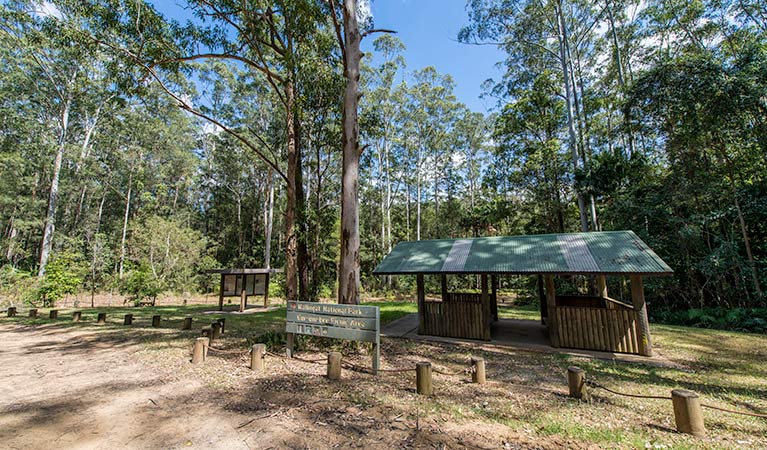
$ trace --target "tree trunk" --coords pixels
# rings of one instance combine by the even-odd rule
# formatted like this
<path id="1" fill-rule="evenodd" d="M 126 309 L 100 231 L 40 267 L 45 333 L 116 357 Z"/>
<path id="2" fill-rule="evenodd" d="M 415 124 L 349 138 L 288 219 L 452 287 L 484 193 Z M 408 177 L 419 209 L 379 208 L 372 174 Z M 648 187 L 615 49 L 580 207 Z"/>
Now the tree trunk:
<path id="1" fill-rule="evenodd" d="M 121 244 L 119 266 L 118 276 L 120 280 L 123 278 L 124 270 L 125 248 L 129 214 L 131 201 L 132 191 L 133 170 L 130 171 L 128 189 L 126 199 L 122 232 L 121 239 Z"/>
<path id="2" fill-rule="evenodd" d="M 571 81 L 567 51 L 568 42 L 566 25 L 562 8 L 561 1 L 556 1 L 556 10 L 558 31 L 557 35 L 559 43 L 560 60 L 565 91 L 568 133 L 568 142 L 571 152 L 574 171 L 579 168 L 579 158 L 575 126 L 575 121 L 572 98 L 573 92 Z M 581 230 L 585 232 L 588 231 L 588 221 L 584 196 L 575 188 L 577 197 L 581 226 Z"/>
<path id="3" fill-rule="evenodd" d="M 421 236 L 421 172 L 421 168 L 422 163 L 421 158 L 421 151 L 419 148 L 418 153 L 417 170 L 416 201 L 417 205 L 416 218 L 416 240 L 420 242 Z"/>
<path id="4" fill-rule="evenodd" d="M 286 103 L 286 126 L 288 135 L 287 144 L 287 182 L 285 216 L 286 289 L 286 300 L 293 301 L 298 300 L 298 279 L 296 221 L 296 207 L 297 203 L 296 192 L 297 148 L 294 123 L 295 93 L 292 82 L 288 82 L 285 87 Z"/>
<path id="5" fill-rule="evenodd" d="M 268 174 L 268 186 L 269 184 L 268 204 L 264 211 L 265 233 L 265 243 L 264 258 L 265 268 L 269 269 L 271 267 L 270 263 L 271 259 L 271 246 L 273 223 L 274 201 L 274 178 L 273 169 L 270 168 Z"/>
<path id="6" fill-rule="evenodd" d="M 57 151 L 54 161 L 54 166 L 51 181 L 46 217 L 41 246 L 38 270 L 38 278 L 42 278 L 45 274 L 46 267 L 49 259 L 52 246 L 53 236 L 55 229 L 55 220 L 58 197 L 59 197 L 59 183 L 67 136 L 70 109 L 72 100 L 71 96 L 66 99 L 63 107 L 60 119 L 60 127 Z"/>
<path id="7" fill-rule="evenodd" d="M 357 0 L 344 0 L 343 10 L 344 36 L 344 73 L 346 80 L 343 109 L 343 154 L 341 208 L 341 242 L 338 302 L 344 304 L 359 304 L 359 249 L 360 245 L 359 228 L 358 174 L 360 157 L 358 111 L 360 64 L 362 54 L 360 50 L 361 37 L 357 21 Z"/>

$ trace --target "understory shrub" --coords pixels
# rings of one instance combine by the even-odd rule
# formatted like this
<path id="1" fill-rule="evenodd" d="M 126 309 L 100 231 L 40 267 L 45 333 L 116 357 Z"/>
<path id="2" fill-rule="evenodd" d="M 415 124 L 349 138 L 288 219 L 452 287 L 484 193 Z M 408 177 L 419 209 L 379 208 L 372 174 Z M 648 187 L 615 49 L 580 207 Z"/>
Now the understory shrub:
<path id="1" fill-rule="evenodd" d="M 704 308 L 679 311 L 663 310 L 651 311 L 651 317 L 653 321 L 661 323 L 694 327 L 739 331 L 744 332 L 767 333 L 767 308 Z"/>

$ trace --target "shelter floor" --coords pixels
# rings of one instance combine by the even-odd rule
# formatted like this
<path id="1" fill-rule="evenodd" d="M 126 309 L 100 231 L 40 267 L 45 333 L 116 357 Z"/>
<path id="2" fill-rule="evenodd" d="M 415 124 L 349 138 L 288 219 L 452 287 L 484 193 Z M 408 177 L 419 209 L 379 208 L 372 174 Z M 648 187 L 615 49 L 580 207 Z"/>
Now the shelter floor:
<path id="1" fill-rule="evenodd" d="M 386 337 L 436 341 L 441 342 L 463 342 L 478 343 L 482 345 L 497 345 L 553 353 L 561 353 L 581 357 L 628 362 L 670 367 L 675 365 L 660 354 L 650 358 L 637 355 L 586 350 L 558 348 L 551 347 L 547 327 L 537 320 L 507 319 L 501 319 L 492 325 L 491 333 L 492 339 L 488 342 L 458 338 L 423 335 L 418 335 L 418 313 L 413 313 L 392 322 L 383 327 L 381 335 Z"/>

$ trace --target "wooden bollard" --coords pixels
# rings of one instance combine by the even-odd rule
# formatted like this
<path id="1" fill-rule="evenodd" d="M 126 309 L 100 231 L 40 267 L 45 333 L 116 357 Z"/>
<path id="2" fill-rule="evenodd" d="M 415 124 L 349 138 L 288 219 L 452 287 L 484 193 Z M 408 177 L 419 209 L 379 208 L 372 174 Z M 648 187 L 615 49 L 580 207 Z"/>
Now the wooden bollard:
<path id="1" fill-rule="evenodd" d="M 8 307 L 7 312 L 7 317 L 15 317 L 17 313 L 17 308 L 15 307 Z"/>
<path id="2" fill-rule="evenodd" d="M 38 310 L 36 309 L 30 309 L 29 312 L 29 317 L 32 318 L 36 318 L 38 314 Z"/>
<path id="3" fill-rule="evenodd" d="M 212 335 L 211 331 L 212 331 L 211 327 L 206 327 L 201 329 L 201 336 L 204 337 L 211 339 L 210 338 Z"/>
<path id="4" fill-rule="evenodd" d="M 75 311 L 73 312 L 72 321 L 74 322 L 78 322 L 81 320 L 82 312 L 80 311 Z"/>
<path id="5" fill-rule="evenodd" d="M 192 317 L 186 317 L 184 320 L 182 327 L 182 330 L 190 330 L 192 327 Z"/>
<path id="6" fill-rule="evenodd" d="M 204 361 L 206 356 L 206 348 L 210 340 L 206 337 L 199 337 L 195 339 L 193 354 L 191 362 L 194 364 L 198 364 Z"/>
<path id="7" fill-rule="evenodd" d="M 418 394 L 429 396 L 433 394 L 432 371 L 431 362 L 420 362 L 416 364 L 416 385 Z"/>
<path id="8" fill-rule="evenodd" d="M 584 370 L 578 367 L 570 366 L 567 370 L 568 383 L 569 389 L 569 394 L 571 397 L 586 401 L 590 399 L 585 380 L 586 375 Z"/>
<path id="9" fill-rule="evenodd" d="M 693 435 L 697 437 L 701 437 L 705 436 L 705 429 L 700 401 L 698 395 L 692 391 L 681 389 L 676 389 L 671 391 L 672 397 L 672 401 L 676 427 L 679 432 Z"/>
<path id="10" fill-rule="evenodd" d="M 132 325 L 133 318 L 133 314 L 125 314 L 124 319 L 124 325 Z"/>
<path id="11" fill-rule="evenodd" d="M 341 366 L 342 356 L 340 352 L 331 352 L 328 354 L 327 367 L 327 378 L 331 380 L 337 380 L 341 379 L 342 368 Z"/>
<path id="12" fill-rule="evenodd" d="M 220 323 L 221 329 L 220 331 L 222 335 L 223 334 L 225 333 L 225 325 L 226 319 L 224 318 L 219 318 L 216 320 Z"/>
<path id="13" fill-rule="evenodd" d="M 58 310 L 51 310 L 49 313 L 49 318 L 52 319 L 57 319 L 58 315 Z"/>
<path id="14" fill-rule="evenodd" d="M 152 327 L 160 327 L 161 320 L 161 316 L 159 315 L 153 315 L 152 320 Z"/>
<path id="15" fill-rule="evenodd" d="M 100 312 L 102 313 L 98 313 L 97 320 L 97 325 L 104 325 L 106 322 L 106 313 L 104 312 Z"/>
<path id="16" fill-rule="evenodd" d="M 250 369 L 254 371 L 260 372 L 264 370 L 265 366 L 265 361 L 264 359 L 266 351 L 266 344 L 253 344 L 251 351 L 251 358 Z"/>
<path id="17" fill-rule="evenodd" d="M 472 370 L 472 382 L 478 384 L 486 384 L 485 363 L 483 358 L 471 358 Z"/>
<path id="18" fill-rule="evenodd" d="M 219 338 L 221 334 L 221 324 L 218 322 L 212 322 L 211 327 L 212 332 L 211 335 L 211 340 L 214 340 Z"/>

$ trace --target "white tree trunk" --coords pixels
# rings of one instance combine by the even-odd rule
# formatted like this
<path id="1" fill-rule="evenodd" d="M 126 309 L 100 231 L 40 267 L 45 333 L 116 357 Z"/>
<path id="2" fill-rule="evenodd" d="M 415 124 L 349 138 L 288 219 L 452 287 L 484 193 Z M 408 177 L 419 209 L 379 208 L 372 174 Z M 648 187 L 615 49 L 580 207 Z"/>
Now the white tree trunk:
<path id="1" fill-rule="evenodd" d="M 123 279 L 124 272 L 125 248 L 126 240 L 130 206 L 131 202 L 132 190 L 133 170 L 131 170 L 129 177 L 129 181 L 124 212 L 123 228 L 122 229 L 120 253 L 119 268 L 118 275 L 119 279 Z"/>

